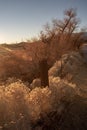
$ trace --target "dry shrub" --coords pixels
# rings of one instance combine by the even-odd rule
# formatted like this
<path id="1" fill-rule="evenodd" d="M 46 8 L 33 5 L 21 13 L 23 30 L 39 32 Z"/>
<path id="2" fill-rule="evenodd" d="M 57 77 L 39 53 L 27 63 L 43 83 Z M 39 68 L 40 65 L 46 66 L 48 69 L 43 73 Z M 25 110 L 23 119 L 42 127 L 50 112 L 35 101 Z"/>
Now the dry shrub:
<path id="1" fill-rule="evenodd" d="M 43 115 L 49 112 L 52 108 L 52 102 L 50 96 L 51 98 L 51 92 L 48 87 L 44 88 L 43 89 L 41 88 L 36 88 L 31 91 L 27 98 L 27 103 L 29 107 L 29 114 L 31 118 L 31 120 L 35 121 L 36 120 L 37 120 L 41 118 L 41 115 Z"/>
<path id="2" fill-rule="evenodd" d="M 72 76 L 71 77 L 76 74 L 76 73 L 78 70 L 80 66 L 84 65 L 85 61 L 83 57 L 78 53 L 80 52 L 71 52 L 67 54 L 64 54 L 60 60 L 56 61 L 57 62 L 53 65 L 54 66 L 50 68 L 49 72 L 49 76 L 55 76 L 53 77 L 61 76 L 62 74 L 63 78 L 66 76 L 68 75 L 66 74 L 71 74 Z"/>
<path id="3" fill-rule="evenodd" d="M 11 123 L 18 127 L 21 122 L 23 123 L 25 127 L 27 127 L 27 123 L 31 124 L 30 123 L 30 122 L 34 123 L 38 121 L 39 120 L 48 113 L 52 111 L 58 110 L 56 111 L 61 112 L 63 109 L 64 104 L 61 102 L 67 101 L 65 102 L 70 101 L 75 94 L 73 94 L 74 93 L 74 89 L 70 86 L 64 83 L 60 80 L 60 78 L 55 79 L 54 77 L 50 77 L 50 81 L 51 81 L 49 89 L 48 87 L 44 88 L 37 88 L 37 87 L 31 91 L 30 90 L 27 86 L 23 84 L 20 80 L 6 85 L 4 86 L 0 86 L 0 122 L 0 126 L 5 127 L 11 126 Z M 24 127 L 22 126 L 20 126 L 20 127 Z M 29 125 L 28 127 L 30 127 Z M 72 96 L 71 95 L 72 93 Z"/>
<path id="4" fill-rule="evenodd" d="M 20 129 L 20 128 L 24 130 L 27 128 L 27 125 L 30 129 L 30 123 L 28 115 L 28 111 L 25 101 L 25 97 L 27 93 L 29 93 L 30 90 L 21 82 L 20 81 L 12 83 L 5 87 L 6 86 L 1 87 L 3 86 L 0 86 L 0 126 L 2 126 L 2 128 L 6 128 L 7 130 L 7 128 L 12 130 L 15 129 Z M 28 125 L 26 124 L 29 123 Z M 22 122 L 22 126 L 21 124 Z"/>
<path id="5" fill-rule="evenodd" d="M 81 92 L 78 86 L 75 84 L 71 82 L 69 82 L 65 79 L 60 79 L 62 78 L 58 77 L 61 67 L 61 61 L 57 61 L 53 67 L 49 70 L 49 87 L 43 88 L 42 88 L 40 84 L 41 84 L 39 79 L 35 79 L 30 86 L 22 82 L 21 80 L 17 80 L 13 78 L 11 80 L 11 78 L 6 82 L 2 85 L 0 87 L 0 128 L 2 129 L 7 128 L 5 129 L 13 130 L 17 129 L 18 130 L 20 129 L 24 130 L 29 129 L 29 130 L 34 129 L 42 129 L 42 128 L 46 130 L 48 129 L 52 130 L 54 129 L 58 130 L 60 128 L 59 126 L 59 122 L 61 125 L 61 119 L 65 120 L 65 115 L 67 118 L 68 109 L 67 109 L 70 104 L 70 110 L 73 103 L 74 105 L 75 98 L 81 96 Z M 63 68 L 63 72 L 66 73 L 66 71 L 73 75 L 74 71 L 73 73 L 72 69 L 77 70 L 79 65 L 82 66 L 83 64 L 82 56 L 81 58 L 78 54 L 79 53 L 73 53 L 72 51 L 71 55 L 67 55 L 67 54 L 62 57 Z M 78 108 L 78 104 L 77 106 L 76 110 Z M 81 117 L 77 117 L 75 118 L 79 118 Z M 73 122 L 74 124 L 74 120 L 73 118 Z M 64 126 L 63 129 L 64 130 Z"/>

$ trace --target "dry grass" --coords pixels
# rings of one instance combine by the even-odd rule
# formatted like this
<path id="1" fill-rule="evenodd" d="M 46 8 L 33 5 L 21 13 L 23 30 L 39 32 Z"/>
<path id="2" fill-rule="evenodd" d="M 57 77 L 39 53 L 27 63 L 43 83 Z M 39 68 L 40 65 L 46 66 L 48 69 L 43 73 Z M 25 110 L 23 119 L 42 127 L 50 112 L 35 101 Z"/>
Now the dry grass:
<path id="1" fill-rule="evenodd" d="M 76 130 L 77 130 L 79 126 L 79 130 L 83 128 L 82 127 L 86 130 L 87 126 L 86 125 L 86 112 L 87 104 L 86 99 L 84 100 L 84 98 L 80 97 L 78 91 L 76 91 L 75 85 L 69 83 L 61 80 L 60 78 L 56 77 L 50 77 L 50 87 L 42 88 L 41 87 L 37 88 L 37 87 L 31 90 L 22 82 L 19 80 L 15 81 L 14 79 L 9 79 L 7 83 L 1 86 L 0 87 L 0 129 L 13 130 L 17 129 L 18 130 L 22 129 L 23 130 L 29 129 L 30 130 L 43 130 L 41 129 L 50 130 L 59 130 L 57 129 L 64 130 L 72 130 L 73 128 Z M 83 126 L 82 124 L 84 124 L 84 128 Z M 77 120 L 78 118 L 79 122 Z M 81 111 L 79 110 L 82 109 Z M 72 122 L 72 126 L 71 124 Z"/>
<path id="2" fill-rule="evenodd" d="M 24 60 L 21 54 L 23 54 L 18 52 L 20 51 L 15 51 L 17 52 L 15 56 L 10 54 L 10 57 L 8 54 L 7 56 L 2 58 L 2 65 L 0 64 L 3 76 L 7 76 L 5 79 L 13 76 L 13 78 L 9 78 L 9 79 L 0 85 L 0 130 L 32 130 L 79 130 L 86 130 L 87 128 L 87 123 L 86 125 L 87 119 L 87 93 L 86 80 L 87 76 L 86 71 L 86 66 L 83 66 L 83 61 L 80 56 L 76 53 L 68 59 L 67 58 L 68 55 L 63 56 L 63 66 L 64 64 L 63 70 L 63 74 L 65 74 L 65 78 L 64 76 L 62 80 L 59 76 L 58 78 L 60 72 L 59 72 L 61 65 L 60 61 L 56 62 L 54 66 L 49 70 L 49 89 L 48 87 L 44 88 L 42 88 L 40 84 L 40 80 L 34 80 L 30 86 L 29 83 L 18 80 L 16 79 L 24 74 L 24 78 L 26 78 L 25 75 L 29 78 L 33 79 L 34 77 L 34 73 L 37 73 L 38 66 L 36 66 L 36 63 L 28 65 L 28 61 L 26 61 L 26 55 L 24 55 Z M 69 72 L 68 77 L 66 76 L 68 71 Z M 81 83 L 81 81 L 84 82 L 85 83 Z M 75 72 L 73 71 L 71 70 L 75 70 Z M 28 71 L 28 75 L 27 75 L 27 71 Z M 80 79 L 79 81 L 79 77 L 80 75 Z M 81 85 L 83 84 L 83 86 L 79 86 Z"/>

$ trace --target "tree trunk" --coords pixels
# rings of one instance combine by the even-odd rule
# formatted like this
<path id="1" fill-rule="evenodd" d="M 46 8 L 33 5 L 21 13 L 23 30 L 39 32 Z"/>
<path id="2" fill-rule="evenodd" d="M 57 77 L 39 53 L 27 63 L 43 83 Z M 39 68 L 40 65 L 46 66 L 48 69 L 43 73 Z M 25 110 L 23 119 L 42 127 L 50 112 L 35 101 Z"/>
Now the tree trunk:
<path id="1" fill-rule="evenodd" d="M 49 86 L 48 75 L 48 69 L 47 60 L 43 60 L 39 62 L 40 70 L 40 74 L 41 82 L 41 86 L 45 87 L 48 86 Z"/>

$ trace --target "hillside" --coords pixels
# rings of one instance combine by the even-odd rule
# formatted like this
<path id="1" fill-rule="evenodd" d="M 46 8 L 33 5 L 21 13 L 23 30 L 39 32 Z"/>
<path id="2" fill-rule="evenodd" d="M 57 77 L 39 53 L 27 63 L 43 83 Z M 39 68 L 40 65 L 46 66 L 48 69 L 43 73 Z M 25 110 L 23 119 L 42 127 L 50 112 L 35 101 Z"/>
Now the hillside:
<path id="1" fill-rule="evenodd" d="M 63 55 L 61 59 L 62 60 L 57 61 L 54 65 L 49 71 L 49 75 L 52 76 L 56 77 L 59 76 L 64 80 L 68 80 L 66 81 L 73 83 L 77 85 L 77 88 L 80 93 L 80 90 L 82 95 L 82 91 L 84 96 L 87 96 L 86 93 L 87 95 L 87 61 L 86 61 L 87 59 L 85 57 L 81 56 L 79 52 L 71 52 L 71 53 Z M 62 63 L 62 70 L 61 67 L 61 61 Z"/>
<path id="2" fill-rule="evenodd" d="M 43 88 L 40 83 L 40 79 L 34 79 L 32 83 L 31 84 L 24 82 L 20 80 L 11 79 L 7 80 L 4 84 L 0 85 L 0 129 L 13 130 L 18 129 L 26 130 L 24 129 L 35 130 L 83 130 L 87 130 L 87 78 L 87 65 L 85 61 L 84 57 L 81 56 L 79 52 L 72 52 L 62 56 L 62 59 L 58 60 L 49 70 L 49 87 L 47 87 Z M 61 68 L 61 60 L 62 62 L 62 71 Z"/>
<path id="3" fill-rule="evenodd" d="M 43 44 L 44 43 L 39 42 L 31 43 L 21 42 L 23 43 L 15 44 L 4 44 L 0 45 L 0 73 L 1 71 L 0 76 L 0 80 L 5 80 L 9 78 L 10 77 L 14 77 L 19 78 L 24 80 L 28 80 L 31 81 L 34 77 L 34 75 L 39 75 L 37 73 L 38 66 L 37 61 L 38 63 L 37 51 L 39 51 L 39 47 L 42 48 Z"/>
<path id="4" fill-rule="evenodd" d="M 71 52 L 71 53 L 63 55 L 62 57 L 63 58 L 58 61 L 56 61 L 56 62 L 52 68 L 50 68 L 49 73 L 50 88 L 52 92 L 52 95 L 54 92 L 54 101 L 56 105 L 56 109 L 54 104 L 54 108 L 55 112 L 50 112 L 52 113 L 48 114 L 48 117 L 45 117 L 45 128 L 47 130 L 52 128 L 52 130 L 54 129 L 57 130 L 79 130 L 86 130 L 87 128 L 87 123 L 86 125 L 87 119 L 87 66 L 86 59 L 83 57 L 77 52 Z M 36 86 L 40 87 L 40 81 L 37 79 L 36 81 L 35 79 L 31 85 L 32 88 L 36 88 L 34 87 Z M 61 68 L 61 60 L 62 62 L 62 71 Z M 56 104 L 57 102 L 58 101 L 61 103 Z M 50 122 L 47 125 L 46 123 Z M 51 87 L 55 86 L 54 87 L 54 88 Z M 58 108 L 57 106 L 58 104 Z M 52 118 L 52 122 L 51 120 Z"/>

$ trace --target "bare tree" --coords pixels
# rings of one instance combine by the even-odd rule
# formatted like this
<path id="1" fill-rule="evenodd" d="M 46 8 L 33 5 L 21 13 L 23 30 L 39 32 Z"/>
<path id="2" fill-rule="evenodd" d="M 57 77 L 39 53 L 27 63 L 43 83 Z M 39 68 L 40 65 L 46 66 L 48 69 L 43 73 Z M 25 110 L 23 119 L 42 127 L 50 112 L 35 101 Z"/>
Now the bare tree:
<path id="1" fill-rule="evenodd" d="M 45 26 L 44 24 L 44 30 L 40 32 L 40 37 L 41 41 L 45 43 L 50 44 L 52 40 L 55 35 L 55 32 L 51 27 L 49 23 L 48 22 Z"/>
<path id="2" fill-rule="evenodd" d="M 67 47 L 73 47 L 73 48 L 77 46 L 78 46 L 79 42 L 78 41 L 80 40 L 82 33 L 76 33 L 77 31 L 80 20 L 77 18 L 77 14 L 75 9 L 71 8 L 69 9 L 64 11 L 64 18 L 63 20 L 53 19 L 52 23 L 51 25 L 47 23 L 44 27 L 44 29 L 45 30 L 41 31 L 40 36 L 40 38 L 43 42 L 48 44 L 49 42 L 49 44 L 53 42 L 54 41 L 61 46 L 61 45 L 65 47 L 67 43 Z"/>

